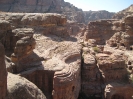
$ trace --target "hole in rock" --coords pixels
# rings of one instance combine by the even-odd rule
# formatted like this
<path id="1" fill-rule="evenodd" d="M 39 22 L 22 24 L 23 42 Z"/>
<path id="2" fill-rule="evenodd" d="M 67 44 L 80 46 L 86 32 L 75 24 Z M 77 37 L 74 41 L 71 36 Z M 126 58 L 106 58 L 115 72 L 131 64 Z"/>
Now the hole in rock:
<path id="1" fill-rule="evenodd" d="M 132 62 L 128 61 L 128 65 L 131 65 L 131 63 Z"/>
<path id="2" fill-rule="evenodd" d="M 129 66 L 129 70 L 132 70 L 132 66 Z"/>
<path id="3" fill-rule="evenodd" d="M 125 47 L 126 46 L 122 43 L 120 43 L 122 44 L 120 45 Z"/>
<path id="4" fill-rule="evenodd" d="M 133 50 L 132 46 L 131 48 L 130 46 L 130 50 Z"/>
<path id="5" fill-rule="evenodd" d="M 75 87 L 74 85 L 72 88 L 72 93 L 74 91 Z"/>

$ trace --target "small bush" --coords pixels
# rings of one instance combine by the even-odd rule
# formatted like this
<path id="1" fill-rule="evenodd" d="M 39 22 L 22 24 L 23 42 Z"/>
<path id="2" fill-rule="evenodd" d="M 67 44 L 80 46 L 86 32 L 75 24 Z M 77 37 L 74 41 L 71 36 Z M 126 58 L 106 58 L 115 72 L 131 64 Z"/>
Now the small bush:
<path id="1" fill-rule="evenodd" d="M 97 47 L 93 47 L 94 52 L 98 52 L 97 53 L 102 51 Z"/>

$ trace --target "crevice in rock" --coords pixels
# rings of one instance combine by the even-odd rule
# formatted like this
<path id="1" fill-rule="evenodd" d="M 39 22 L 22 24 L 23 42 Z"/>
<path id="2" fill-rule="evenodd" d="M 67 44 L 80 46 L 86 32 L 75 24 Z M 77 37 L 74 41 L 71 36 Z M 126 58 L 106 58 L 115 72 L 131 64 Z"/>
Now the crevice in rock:
<path id="1" fill-rule="evenodd" d="M 83 77 L 82 74 L 83 67 L 84 61 L 82 54 L 83 56 L 83 50 L 81 48 L 81 82 Z M 81 87 L 81 91 L 79 92 L 82 92 L 82 84 Z"/>

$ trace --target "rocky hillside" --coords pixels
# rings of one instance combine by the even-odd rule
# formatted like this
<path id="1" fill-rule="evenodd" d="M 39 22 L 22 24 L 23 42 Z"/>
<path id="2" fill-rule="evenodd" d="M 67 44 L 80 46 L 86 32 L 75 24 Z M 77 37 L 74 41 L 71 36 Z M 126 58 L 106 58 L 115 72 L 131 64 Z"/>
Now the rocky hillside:
<path id="1" fill-rule="evenodd" d="M 71 34 L 72 33 L 67 31 L 66 19 L 64 15 L 56 14 L 51 14 L 29 13 L 0 13 L 0 17 L 1 21 L 0 26 L 1 26 L 0 36 L 0 40 L 3 45 L 4 45 L 6 52 L 6 65 L 8 72 L 13 72 L 11 73 L 17 74 L 26 78 L 37 86 L 33 88 L 32 87 L 30 91 L 28 89 L 30 89 L 25 83 L 29 83 L 27 81 L 20 84 L 18 78 L 13 78 L 16 79 L 12 85 L 9 79 L 8 81 L 9 81 L 8 85 L 9 91 L 9 95 L 8 97 L 12 96 L 13 98 L 10 99 L 17 99 L 14 97 L 19 97 L 17 96 L 19 95 L 21 99 L 24 96 L 20 96 L 21 91 L 19 92 L 16 91 L 22 88 L 22 86 L 26 86 L 27 90 L 29 93 L 26 97 L 25 99 L 33 99 L 35 98 L 29 98 L 35 93 L 34 97 L 38 97 L 36 99 L 44 99 L 46 98 L 41 98 L 39 97 L 44 97 L 40 91 L 38 92 L 38 88 L 45 94 L 47 99 L 61 99 L 77 99 L 79 94 L 80 88 L 80 66 L 81 62 L 80 45 L 76 42 L 77 40 L 76 38 L 70 37 L 69 33 Z M 4 98 L 6 92 L 6 73 L 5 64 L 0 68 L 2 68 L 0 81 L 4 82 L 5 83 L 1 83 L 0 90 L 0 94 L 2 94 Z M 4 64 L 4 48 L 2 53 L 1 52 L 2 57 L 0 57 L 3 63 Z M 14 84 L 17 83 L 19 87 L 13 90 L 10 90 L 15 87 Z M 30 88 L 34 85 L 29 84 Z M 15 91 L 17 95 L 15 96 L 14 95 Z M 1 96 L 0 97 L 0 99 L 4 99 Z M 28 93 L 28 92 L 25 91 L 25 93 Z M 36 95 L 36 92 L 39 94 Z M 3 93 L 1 93 L 2 91 L 3 89 Z M 32 90 L 37 89 L 34 91 Z"/>
<path id="2" fill-rule="evenodd" d="M 85 22 L 86 24 L 91 21 L 95 21 L 101 19 L 111 19 L 112 17 L 115 13 L 106 11 L 104 10 L 100 10 L 102 11 L 84 11 Z"/>
<path id="3" fill-rule="evenodd" d="M 10 12 L 18 12 L 22 13 L 20 12 L 35 13 L 57 13 L 64 14 L 66 15 L 68 20 L 73 21 L 75 21 L 80 23 L 85 22 L 84 17 L 83 11 L 80 9 L 79 9 L 73 5 L 69 3 L 64 1 L 65 0 L 1 0 L 0 3 L 0 9 L 1 11 Z"/>
<path id="4" fill-rule="evenodd" d="M 85 11 L 85 12 L 78 8 L 74 6 L 74 5 L 64 1 L 65 0 L 0 0 L 0 10 L 6 12 L 18 12 L 22 13 L 20 12 L 33 13 L 57 13 L 64 14 L 66 15 L 68 20 L 71 21 L 81 23 L 88 23 L 88 22 L 100 19 L 110 19 L 113 15 L 115 13 L 111 13 L 106 11 Z"/>
<path id="5" fill-rule="evenodd" d="M 67 21 L 65 16 L 60 14 L 55 14 L 25 13 L 0 13 L 0 61 L 1 64 L 0 69 L 0 99 L 18 99 L 18 97 L 21 99 L 86 99 L 132 99 L 133 91 L 133 50 L 133 16 L 128 16 L 120 20 L 112 19 L 95 21 L 91 22 L 86 26 L 79 24 L 80 28 L 76 27 L 75 24 L 68 25 Z M 79 38 L 72 37 L 76 33 L 81 33 L 85 37 Z"/>
<path id="6" fill-rule="evenodd" d="M 127 8 L 117 13 L 112 17 L 115 19 L 121 19 L 129 15 L 132 15 L 133 13 L 133 5 L 132 5 Z"/>

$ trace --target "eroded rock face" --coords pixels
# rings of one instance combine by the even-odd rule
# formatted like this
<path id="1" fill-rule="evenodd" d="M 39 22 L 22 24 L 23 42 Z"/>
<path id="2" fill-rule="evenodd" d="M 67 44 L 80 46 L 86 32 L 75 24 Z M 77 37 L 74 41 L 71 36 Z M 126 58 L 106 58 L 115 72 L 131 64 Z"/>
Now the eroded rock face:
<path id="1" fill-rule="evenodd" d="M 111 19 L 112 17 L 115 13 L 106 11 L 104 10 L 100 10 L 102 11 L 84 11 L 85 22 L 87 25 L 90 21 L 94 21 L 102 19 Z"/>
<path id="2" fill-rule="evenodd" d="M 124 59 L 122 59 L 122 55 L 118 54 L 97 54 L 96 57 L 98 61 L 98 67 L 102 75 L 103 82 L 106 83 L 118 81 L 124 82 L 127 81 L 127 74 L 126 65 Z"/>
<path id="3" fill-rule="evenodd" d="M 105 89 L 105 94 L 104 92 L 105 96 L 105 99 L 132 99 L 133 90 L 133 86 L 132 85 L 128 85 L 127 83 L 127 85 L 115 83 L 110 83 L 112 84 L 108 84 Z"/>
<path id="4" fill-rule="evenodd" d="M 35 47 L 35 40 L 33 38 L 33 29 L 27 28 L 18 28 L 20 29 L 16 29 L 12 31 L 14 35 L 13 37 L 13 41 L 15 46 L 14 47 L 14 52 L 11 56 L 11 61 L 15 63 L 19 61 L 24 57 L 30 54 L 31 52 L 32 54 L 32 52 Z"/>
<path id="5" fill-rule="evenodd" d="M 67 30 L 68 34 L 72 37 L 77 37 L 78 38 L 83 36 L 84 34 L 85 29 L 86 31 L 86 25 L 82 23 L 71 22 L 67 22 Z"/>
<path id="6" fill-rule="evenodd" d="M 50 1 L 44 0 L 26 0 L 22 1 L 20 0 L 16 1 L 10 0 L 5 0 L 7 1 L 2 0 L 1 2 L 0 0 L 0 9 L 1 11 L 10 12 L 18 12 L 33 13 L 56 13 L 65 14 L 67 16 L 68 20 L 78 22 L 85 22 L 84 18 L 84 14 L 82 10 L 69 3 L 64 1 L 65 0 L 48 0 Z"/>
<path id="7" fill-rule="evenodd" d="M 121 20 L 102 20 L 89 23 L 87 27 L 81 24 L 71 23 L 66 24 L 66 19 L 64 15 L 57 14 L 21 13 L 20 14 L 16 13 L 4 13 L 0 15 L 0 19 L 7 21 L 3 23 L 11 24 L 10 31 L 11 29 L 10 35 L 6 37 L 14 39 L 8 39 L 12 46 L 7 49 L 13 49 L 10 54 L 6 55 L 6 62 L 8 71 L 15 73 L 26 78 L 35 84 L 41 89 L 48 99 L 77 99 L 80 93 L 85 96 L 80 98 L 105 98 L 109 99 L 118 97 L 121 98 L 125 97 L 131 99 L 125 96 L 129 94 L 126 91 L 122 97 L 116 93 L 116 95 L 112 95 L 113 90 L 109 92 L 105 91 L 109 84 L 113 82 L 121 85 L 121 89 L 124 89 L 124 86 L 131 85 L 133 76 L 132 73 L 133 64 L 132 55 L 133 55 L 132 51 L 132 18 L 133 16 L 129 16 Z M 84 32 L 84 40 L 78 39 L 74 37 L 78 31 Z M 118 86 L 112 85 L 115 91 Z M 132 90 L 132 88 L 126 87 L 126 90 Z M 8 29 L 3 32 L 3 33 L 7 33 Z M 2 42 L 5 47 L 6 43 Z M 6 53 L 8 52 L 6 49 Z"/>
<path id="8" fill-rule="evenodd" d="M 133 79 L 132 71 L 133 65 L 132 67 L 133 62 L 132 55 L 132 34 L 132 23 L 131 21 L 133 17 L 132 15 L 126 17 L 121 20 L 103 20 L 91 22 L 88 25 L 84 34 L 84 38 L 82 52 L 83 50 L 82 57 L 83 57 L 81 71 L 81 76 L 82 74 L 81 81 L 81 91 L 80 98 L 97 98 L 104 99 L 102 98 L 109 99 L 131 99 L 132 90 L 132 77 Z M 121 90 L 129 90 L 129 92 L 123 91 L 125 92 L 119 91 Z M 105 90 L 105 92 L 102 91 Z M 116 83 L 114 84 L 111 83 Z"/>
<path id="9" fill-rule="evenodd" d="M 133 13 L 133 5 L 132 5 L 127 8 L 121 11 L 120 11 L 113 16 L 114 19 L 120 19 L 124 18 L 129 15 L 132 15 Z"/>
<path id="10" fill-rule="evenodd" d="M 42 92 L 37 86 L 26 79 L 22 77 L 9 73 L 8 74 L 8 78 L 7 82 L 8 82 L 7 84 L 8 86 L 7 99 L 19 99 L 17 98 L 26 99 L 46 99 L 45 95 L 42 93 Z"/>
<path id="11" fill-rule="evenodd" d="M 0 65 L 1 63 L 0 68 L 0 99 L 5 99 L 6 94 L 7 90 L 7 74 L 5 62 L 5 58 L 4 56 L 5 54 L 4 47 L 0 42 Z"/>
<path id="12" fill-rule="evenodd" d="M 36 48 L 40 54 L 48 59 L 45 63 L 45 61 L 42 61 L 42 63 L 44 67 L 45 70 L 54 71 L 55 73 L 53 79 L 53 92 L 52 90 L 53 95 L 53 99 L 61 99 L 59 98 L 72 99 L 70 98 L 74 99 L 78 98 L 78 94 L 80 90 L 80 66 L 81 60 L 80 51 L 80 47 L 76 42 L 68 41 L 62 38 L 55 36 L 53 36 L 51 35 L 52 38 L 49 38 L 44 36 L 40 36 L 40 37 L 36 39 L 38 39 Z M 43 44 L 42 42 L 43 40 Z M 71 46 L 72 45 L 74 46 Z"/>
<path id="13" fill-rule="evenodd" d="M 8 55 L 6 63 L 8 64 L 7 68 L 9 72 L 16 73 L 26 78 L 35 84 L 41 89 L 48 99 L 62 99 L 60 98 L 69 99 L 77 99 L 79 94 L 81 81 L 80 78 L 80 70 L 81 60 L 80 49 L 81 49 L 80 45 L 76 42 L 77 40 L 76 38 L 72 37 L 71 36 L 72 31 L 68 33 L 67 28 L 68 28 L 66 24 L 66 19 L 64 15 L 56 14 L 49 14 L 21 13 L 10 13 L 0 15 L 1 19 L 5 20 L 10 21 L 12 30 L 11 32 L 12 36 L 11 37 L 13 42 L 11 42 L 13 46 L 13 50 L 11 54 L 9 55 Z M 83 28 L 82 24 L 81 27 Z"/>
<path id="14" fill-rule="evenodd" d="M 84 50 L 88 48 L 84 48 L 83 57 L 83 65 L 81 71 L 82 74 L 81 79 L 82 77 L 81 83 L 82 81 L 81 87 L 82 93 L 83 93 L 88 97 L 95 94 L 96 95 L 101 96 L 102 90 L 101 83 L 102 85 L 101 79 L 101 75 L 99 70 L 97 66 L 97 62 L 96 61 L 95 56 L 86 51 L 87 50 Z"/>
<path id="15" fill-rule="evenodd" d="M 8 21 L 13 25 L 10 26 L 14 29 L 15 27 L 15 29 L 17 28 L 21 28 L 25 27 L 32 26 L 35 28 L 34 26 L 39 26 L 37 27 L 46 26 L 52 26 L 65 25 L 66 21 L 66 17 L 64 15 L 53 13 L 44 14 L 38 13 L 1 13 L 0 15 L 0 19 Z"/>
<path id="16" fill-rule="evenodd" d="M 4 46 L 6 50 L 11 49 L 11 45 L 12 47 L 11 42 L 11 26 L 9 22 L 4 20 L 1 18 L 0 23 L 0 36 L 1 42 Z"/>
<path id="17" fill-rule="evenodd" d="M 133 31 L 132 27 L 133 27 L 132 25 L 133 23 L 130 22 L 133 20 L 133 15 L 130 16 L 128 16 L 124 19 L 125 25 L 125 32 L 123 36 L 122 34 L 122 41 L 120 42 L 123 42 L 125 46 L 129 49 L 130 49 L 130 46 L 133 45 L 133 40 L 132 39 L 133 35 Z"/>
<path id="18" fill-rule="evenodd" d="M 131 15 L 124 18 L 124 19 L 118 22 L 114 22 L 114 25 L 117 26 L 118 30 L 117 28 L 117 32 L 106 42 L 111 46 L 115 46 L 113 47 L 118 46 L 118 47 L 122 46 L 127 47 L 125 48 L 130 49 L 133 43 L 132 38 L 133 29 L 132 31 L 132 25 L 131 21 L 133 16 Z"/>
<path id="19" fill-rule="evenodd" d="M 47 98 L 48 99 L 52 99 L 53 84 L 53 79 L 55 71 L 54 73 L 54 71 L 44 70 L 41 66 L 37 68 L 30 68 L 30 70 L 26 71 L 20 73 L 20 75 L 24 77 L 33 83 L 37 86 L 38 86 L 38 87 L 44 94 Z"/>
<path id="20" fill-rule="evenodd" d="M 66 15 L 68 20 L 72 21 L 73 22 L 84 23 L 88 24 L 88 22 L 97 20 L 102 19 L 111 19 L 114 14 L 113 12 L 103 11 L 105 10 L 101 11 L 81 11 L 83 10 L 76 7 L 72 4 L 68 3 L 70 2 L 66 2 L 63 0 L 48 0 L 50 1 L 44 0 L 25 0 L 23 1 L 19 0 L 15 1 L 11 0 L 1 0 L 0 3 L 0 10 L 6 12 L 17 12 L 34 13 L 57 13 Z"/>
<path id="21" fill-rule="evenodd" d="M 91 43 L 93 43 L 92 40 L 92 39 L 95 40 L 94 44 L 102 45 L 103 44 L 104 45 L 107 39 L 108 40 L 115 32 L 116 31 L 112 29 L 113 25 L 114 24 L 112 24 L 114 20 L 99 20 L 101 21 L 97 21 L 91 22 L 89 23 L 86 31 L 84 37 L 85 40 Z"/>

